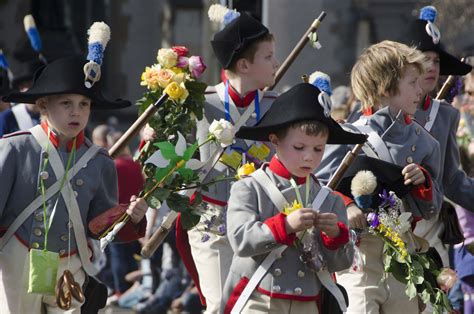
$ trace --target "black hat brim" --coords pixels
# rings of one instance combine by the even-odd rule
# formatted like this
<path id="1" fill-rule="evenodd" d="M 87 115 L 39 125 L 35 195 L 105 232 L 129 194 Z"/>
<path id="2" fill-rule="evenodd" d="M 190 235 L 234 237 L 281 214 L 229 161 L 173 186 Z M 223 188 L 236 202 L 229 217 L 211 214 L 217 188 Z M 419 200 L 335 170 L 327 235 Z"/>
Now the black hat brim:
<path id="1" fill-rule="evenodd" d="M 399 166 L 379 159 L 373 158 L 363 155 L 358 155 L 343 176 L 336 189 L 338 191 L 345 195 L 351 196 L 351 186 L 352 180 L 357 173 L 362 170 L 371 171 L 377 179 L 377 188 L 375 192 L 377 195 L 385 189 L 387 192 L 391 191 L 395 192 L 400 199 L 410 192 L 412 186 L 404 184 L 404 178 L 402 174 L 403 168 Z"/>

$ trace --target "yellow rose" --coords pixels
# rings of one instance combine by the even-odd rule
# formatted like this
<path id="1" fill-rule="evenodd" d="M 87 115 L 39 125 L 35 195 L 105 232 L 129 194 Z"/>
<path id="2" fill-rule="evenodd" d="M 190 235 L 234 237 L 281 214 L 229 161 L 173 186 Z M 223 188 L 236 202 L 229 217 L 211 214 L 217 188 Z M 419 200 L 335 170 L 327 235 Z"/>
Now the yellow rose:
<path id="1" fill-rule="evenodd" d="M 243 176 L 247 176 L 254 172 L 256 169 L 254 163 L 247 163 L 243 165 L 237 170 L 237 174 L 236 177 L 237 179 L 241 179 Z"/>
<path id="2" fill-rule="evenodd" d="M 142 72 L 140 85 L 143 86 L 147 86 L 148 89 L 155 91 L 159 88 L 159 84 L 158 77 L 159 69 L 155 67 L 146 67 L 144 72 L 143 73 Z"/>
<path id="3" fill-rule="evenodd" d="M 163 49 L 159 49 L 157 57 L 157 60 L 160 65 L 166 68 L 170 68 L 174 67 L 177 63 L 178 59 L 178 54 L 171 49 L 161 48 Z"/>
<path id="4" fill-rule="evenodd" d="M 179 84 L 175 82 L 172 82 L 165 88 L 164 93 L 168 94 L 171 99 L 178 102 L 183 103 L 186 99 L 189 94 L 183 83 Z"/>
<path id="5" fill-rule="evenodd" d="M 157 78 L 158 83 L 160 87 L 165 88 L 172 82 L 174 76 L 174 72 L 170 70 L 166 69 L 162 69 L 158 71 Z"/>
<path id="6" fill-rule="evenodd" d="M 185 73 L 178 73 L 174 75 L 173 80 L 175 82 L 179 84 L 183 83 L 184 82 L 186 77 Z"/>

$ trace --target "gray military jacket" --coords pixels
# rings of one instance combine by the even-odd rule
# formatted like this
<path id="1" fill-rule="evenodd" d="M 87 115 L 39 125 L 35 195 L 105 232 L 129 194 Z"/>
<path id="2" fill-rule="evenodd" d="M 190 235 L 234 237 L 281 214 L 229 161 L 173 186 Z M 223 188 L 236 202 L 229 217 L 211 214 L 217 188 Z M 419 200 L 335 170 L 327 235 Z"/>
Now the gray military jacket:
<path id="1" fill-rule="evenodd" d="M 440 148 L 440 170 L 439 183 L 441 191 L 452 201 L 471 211 L 474 211 L 474 180 L 468 176 L 460 167 L 460 162 L 459 149 L 456 139 L 456 135 L 460 118 L 460 114 L 458 110 L 445 101 L 441 101 L 439 109 L 430 132 L 433 137 L 439 142 Z M 433 108 L 431 100 L 430 106 L 426 110 L 419 108 L 415 114 L 415 117 L 424 127 L 429 120 L 430 113 Z"/>
<path id="2" fill-rule="evenodd" d="M 199 143 L 203 143 L 208 137 L 208 130 L 211 123 L 215 120 L 226 119 L 225 106 L 224 107 L 225 97 L 225 86 L 223 82 L 217 85 L 208 87 L 206 91 L 206 101 L 204 107 L 204 118 L 197 122 L 197 132 L 196 136 Z M 209 191 L 203 192 L 206 202 L 213 203 L 222 206 L 226 206 L 230 193 L 230 181 L 224 181 L 214 184 L 209 187 Z M 210 172 L 204 181 L 206 183 L 211 181 L 219 176 L 234 176 L 236 171 L 219 162 Z M 260 110 L 261 117 L 270 107 L 277 95 L 275 92 L 264 92 L 257 90 Z M 200 147 L 200 157 L 201 161 L 208 161 L 211 157 L 214 151 L 219 148 L 216 144 L 210 143 Z M 231 115 L 231 123 L 235 124 L 238 117 L 235 113 L 238 112 L 238 115 L 242 115 L 247 108 L 236 107 L 231 97 L 229 97 L 229 103 Z M 233 146 L 240 150 L 247 151 L 253 141 L 245 141 L 237 138 Z M 249 126 L 254 126 L 257 122 L 257 116 L 254 112 L 244 125 Z M 267 158 L 267 160 L 273 155 L 274 151 L 269 147 L 271 150 Z"/>
<path id="3" fill-rule="evenodd" d="M 40 165 L 43 165 L 45 154 L 30 132 L 18 132 L 0 139 L 0 235 L 4 233 L 17 216 L 40 194 L 39 181 Z M 113 161 L 105 150 L 100 150 L 71 181 L 78 203 L 82 220 L 86 230 L 88 222 L 103 212 L 111 208 L 117 204 L 117 178 L 116 169 Z M 47 220 L 51 219 L 51 214 L 57 200 L 57 208 L 48 234 L 47 249 L 63 256 L 76 251 L 76 243 L 73 231 L 70 227 L 67 210 L 63 198 L 56 194 L 46 202 Z M 30 248 L 44 248 L 45 233 L 43 211 L 42 205 L 19 227 L 15 234 L 21 242 Z M 45 169 L 49 177 L 44 181 L 46 189 L 56 182 L 56 178 L 50 164 Z M 92 144 L 88 139 L 76 150 L 76 160 L 80 159 Z M 66 151 L 58 150 L 65 166 L 69 155 Z M 68 251 L 69 235 L 71 239 L 71 252 Z"/>
<path id="4" fill-rule="evenodd" d="M 415 163 L 420 165 L 429 172 L 431 176 L 432 186 L 432 201 L 424 200 L 414 196 L 409 193 L 402 199 L 405 203 L 405 208 L 415 215 L 428 219 L 436 215 L 439 211 L 442 201 L 442 195 L 439 184 L 440 168 L 440 152 L 439 143 L 420 125 L 416 121 L 406 122 L 403 115 L 399 114 L 396 118 L 392 118 L 387 107 L 378 110 L 375 114 L 367 117 L 367 123 L 381 138 L 387 147 L 392 158 L 392 162 L 403 167 L 411 163 Z M 335 145 L 328 145 L 326 149 L 323 159 L 317 171 L 318 178 L 323 182 L 327 182 L 341 162 L 348 150 L 353 148 L 349 146 Z M 343 125 L 355 132 L 359 132 L 355 127 L 350 124 Z"/>
<path id="5" fill-rule="evenodd" d="M 281 246 L 281 242 L 276 239 L 268 221 L 272 220 L 280 216 L 281 208 L 276 208 L 256 179 L 250 176 L 237 181 L 232 187 L 228 207 L 227 218 L 228 238 L 234 252 L 232 263 L 226 282 L 223 294 L 224 307 L 238 284 L 246 279 L 250 279 L 260 264 L 269 252 Z M 321 284 L 315 273 L 310 270 L 300 259 L 301 251 L 291 244 L 274 263 L 259 284 L 258 290 L 272 297 L 305 301 L 315 300 L 321 288 Z M 353 256 L 353 246 L 350 240 L 332 249 L 326 248 L 323 244 L 321 237 L 318 237 L 321 250 L 329 272 L 336 272 L 350 267 Z M 266 164 L 262 167 L 270 179 L 283 194 L 288 202 L 293 202 L 296 198 L 296 193 L 289 180 L 277 175 Z M 340 222 L 347 226 L 347 215 L 342 199 L 334 194 L 330 194 L 321 207 L 321 212 L 331 212 L 336 213 Z M 309 199 L 311 203 L 321 188 L 317 182 L 312 182 Z M 299 189 L 303 199 L 305 199 L 305 184 L 301 184 Z"/>

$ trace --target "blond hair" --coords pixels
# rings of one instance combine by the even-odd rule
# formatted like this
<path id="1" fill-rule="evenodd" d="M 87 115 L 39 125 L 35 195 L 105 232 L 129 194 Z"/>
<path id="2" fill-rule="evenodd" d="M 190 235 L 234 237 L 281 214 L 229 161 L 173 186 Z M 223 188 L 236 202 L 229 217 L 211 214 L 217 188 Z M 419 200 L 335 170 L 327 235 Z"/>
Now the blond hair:
<path id="1" fill-rule="evenodd" d="M 411 65 L 416 67 L 420 74 L 424 73 L 427 64 L 426 63 L 424 54 L 415 48 L 409 47 L 401 43 L 385 40 L 367 48 L 358 59 L 351 72 L 351 85 L 356 98 L 361 101 L 363 109 L 368 109 L 372 107 L 379 107 L 382 97 L 388 93 L 390 95 L 395 95 L 399 93 L 398 85 L 400 80 L 403 76 L 407 67 Z"/>

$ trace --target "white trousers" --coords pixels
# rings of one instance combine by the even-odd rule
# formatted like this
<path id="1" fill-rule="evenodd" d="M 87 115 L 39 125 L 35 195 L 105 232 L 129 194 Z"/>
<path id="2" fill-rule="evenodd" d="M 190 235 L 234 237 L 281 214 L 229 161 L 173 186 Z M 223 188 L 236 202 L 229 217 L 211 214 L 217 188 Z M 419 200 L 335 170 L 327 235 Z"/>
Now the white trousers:
<path id="1" fill-rule="evenodd" d="M 307 302 L 283 299 L 272 298 L 268 296 L 257 291 L 254 291 L 251 295 L 249 299 L 246 304 L 242 310 L 242 313 L 263 313 L 286 314 L 319 314 L 318 309 L 316 301 L 311 301 Z"/>
<path id="2" fill-rule="evenodd" d="M 206 241 L 202 242 L 203 229 L 198 226 L 188 231 L 189 242 L 194 262 L 198 273 L 201 291 L 206 300 L 206 309 L 205 313 L 218 313 L 221 306 L 222 298 L 222 293 L 226 279 L 230 269 L 233 255 L 233 251 L 229 243 L 226 235 L 222 236 L 212 232 L 206 232 L 211 237 Z M 218 209 L 223 210 L 222 207 Z"/>
<path id="3" fill-rule="evenodd" d="M 28 287 L 29 269 L 29 255 L 28 248 L 23 245 L 14 235 L 5 246 L 0 254 L 0 313 L 4 314 L 8 313 L 17 314 L 29 313 L 33 314 L 38 313 L 80 313 L 80 304 L 73 298 L 73 304 L 70 310 L 64 311 L 57 307 L 55 300 L 55 296 L 30 293 L 27 292 Z M 75 280 L 82 286 L 85 279 L 85 273 L 82 269 L 80 260 L 77 254 L 71 257 L 68 264 L 68 258 L 61 258 L 59 263 L 57 279 L 62 275 L 65 269 L 69 269 L 73 275 Z"/>
<path id="4" fill-rule="evenodd" d="M 410 300 L 405 293 L 406 285 L 397 280 L 390 274 L 387 275 L 384 271 L 383 260 L 383 241 L 374 236 L 370 235 L 363 235 L 360 242 L 359 251 L 362 262 L 361 269 L 355 272 L 348 270 L 342 271 L 337 273 L 337 282 L 345 288 L 349 297 L 349 305 L 347 313 L 356 314 L 366 313 L 369 314 L 377 314 L 381 313 L 392 314 L 411 314 L 419 313 L 418 306 L 418 301 L 416 297 Z"/>

